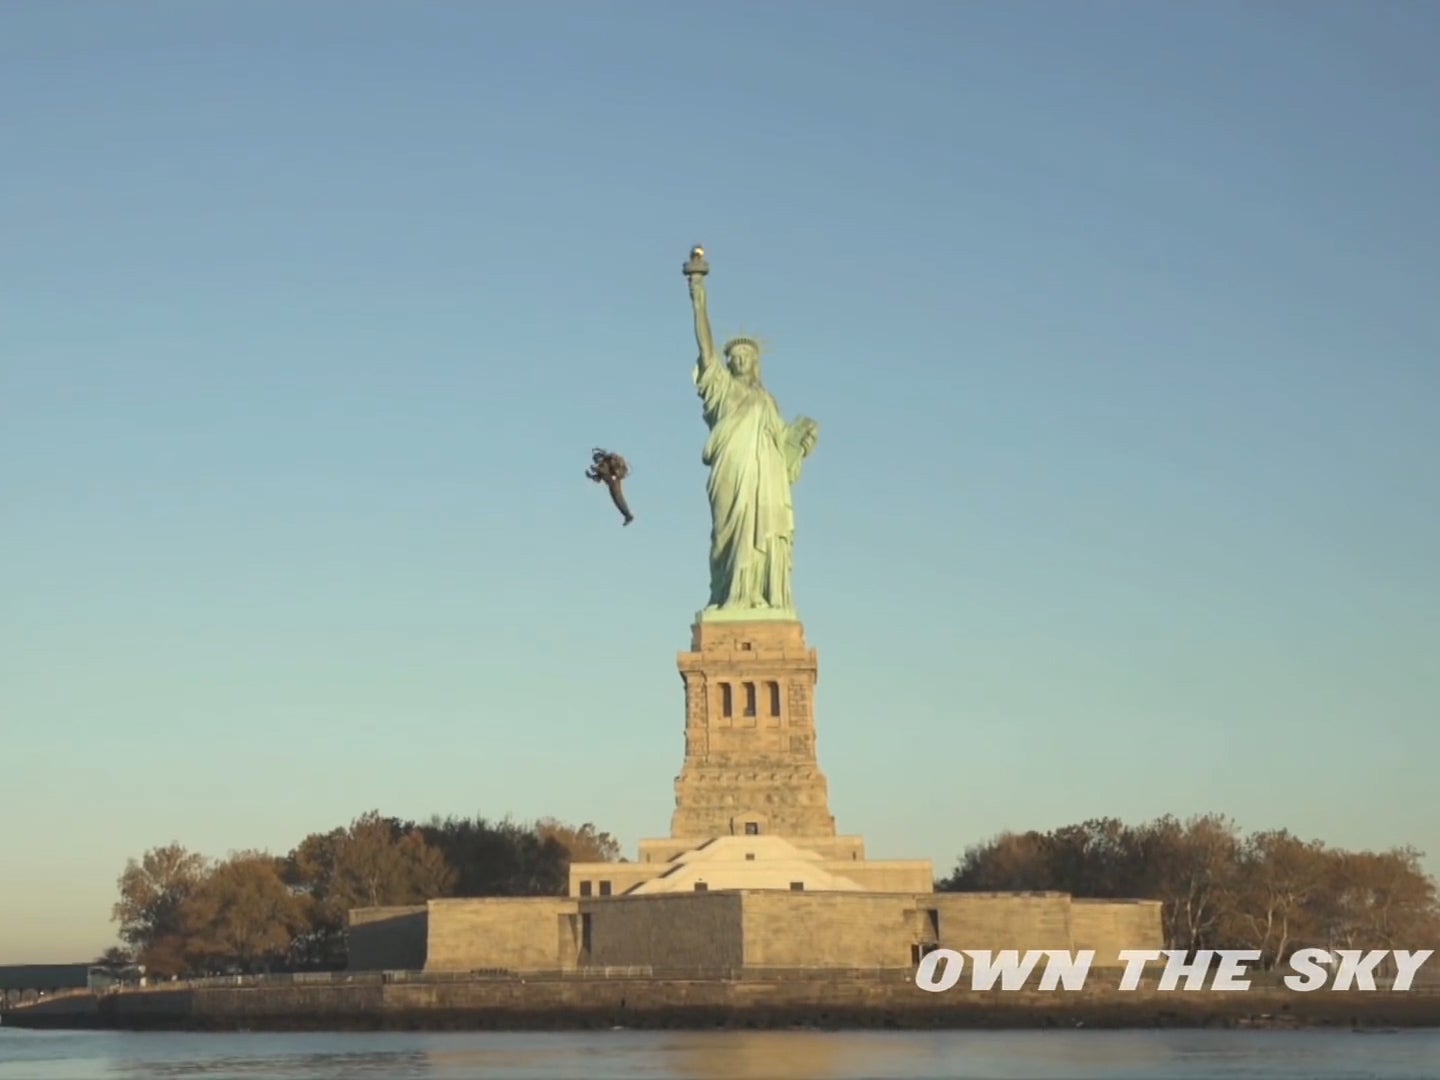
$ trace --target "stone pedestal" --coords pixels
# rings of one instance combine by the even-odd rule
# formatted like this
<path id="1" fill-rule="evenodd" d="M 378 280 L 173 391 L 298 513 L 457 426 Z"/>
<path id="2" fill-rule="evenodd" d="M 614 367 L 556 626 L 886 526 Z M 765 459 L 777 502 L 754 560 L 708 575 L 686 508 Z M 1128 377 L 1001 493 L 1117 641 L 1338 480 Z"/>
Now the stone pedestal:
<path id="1" fill-rule="evenodd" d="M 829 810 L 827 782 L 817 763 L 813 697 L 818 675 L 817 653 L 806 645 L 802 623 L 796 620 L 700 620 L 693 626 L 692 651 L 679 654 L 678 667 L 686 692 L 685 760 L 675 784 L 676 809 L 672 819 L 671 837 L 688 839 L 754 834 L 820 838 L 836 836 L 835 821 Z"/>

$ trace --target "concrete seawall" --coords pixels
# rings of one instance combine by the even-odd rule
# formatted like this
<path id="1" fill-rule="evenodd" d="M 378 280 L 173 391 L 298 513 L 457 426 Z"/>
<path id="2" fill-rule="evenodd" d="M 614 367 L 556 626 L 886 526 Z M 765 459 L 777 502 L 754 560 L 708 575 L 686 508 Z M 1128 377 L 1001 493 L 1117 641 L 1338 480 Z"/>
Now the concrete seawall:
<path id="1" fill-rule="evenodd" d="M 1113 1028 L 1278 1026 L 1440 1027 L 1440 994 L 1425 992 L 1312 992 L 1261 990 L 1231 993 L 1144 990 L 1126 993 L 1103 987 L 1074 992 L 923 992 L 906 979 L 843 980 L 795 977 L 781 980 L 562 979 L 460 981 L 410 984 L 160 989 L 57 998 L 5 1012 L 2 1026 L 31 1028 L 160 1030 L 553 1030 L 607 1028 L 818 1027 L 849 1028 L 1018 1028 L 1070 1027 Z"/>

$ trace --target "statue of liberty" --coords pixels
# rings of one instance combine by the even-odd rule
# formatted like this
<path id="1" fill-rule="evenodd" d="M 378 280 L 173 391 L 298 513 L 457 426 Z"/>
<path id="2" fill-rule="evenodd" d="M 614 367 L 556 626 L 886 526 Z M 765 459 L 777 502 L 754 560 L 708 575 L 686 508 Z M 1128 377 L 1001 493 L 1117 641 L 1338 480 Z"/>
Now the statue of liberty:
<path id="1" fill-rule="evenodd" d="M 707 489 L 711 510 L 710 599 L 701 619 L 796 618 L 791 589 L 795 524 L 791 489 L 818 440 L 818 423 L 804 416 L 788 424 L 761 380 L 761 357 L 758 342 L 743 336 L 730 341 L 717 354 L 709 320 L 705 281 L 708 270 L 703 249 L 696 247 L 684 269 L 691 293 L 699 355 L 693 376 L 710 433 L 701 458 L 710 471 Z"/>

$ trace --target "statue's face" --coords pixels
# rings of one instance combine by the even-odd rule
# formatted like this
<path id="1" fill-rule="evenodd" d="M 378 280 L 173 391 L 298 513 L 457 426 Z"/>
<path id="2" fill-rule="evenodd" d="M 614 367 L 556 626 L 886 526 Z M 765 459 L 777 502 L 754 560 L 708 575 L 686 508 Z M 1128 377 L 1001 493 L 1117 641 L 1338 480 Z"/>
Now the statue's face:
<path id="1" fill-rule="evenodd" d="M 736 345 L 731 351 L 729 358 L 729 366 L 732 373 L 736 376 L 742 378 L 754 378 L 758 372 L 759 364 L 759 355 L 750 345 Z"/>

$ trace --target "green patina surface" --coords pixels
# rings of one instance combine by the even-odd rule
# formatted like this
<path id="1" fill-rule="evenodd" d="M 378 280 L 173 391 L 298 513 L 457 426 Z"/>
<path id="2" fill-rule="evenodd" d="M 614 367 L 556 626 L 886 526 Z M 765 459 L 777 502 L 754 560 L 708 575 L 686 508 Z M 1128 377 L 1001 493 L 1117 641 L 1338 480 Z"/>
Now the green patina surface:
<path id="1" fill-rule="evenodd" d="M 699 355 L 693 374 L 709 433 L 701 459 L 710 470 L 707 488 L 712 518 L 709 604 L 698 616 L 704 621 L 792 620 L 797 618 L 792 589 L 795 524 L 792 489 L 818 440 L 819 424 L 805 416 L 787 423 L 761 379 L 760 346 L 750 338 L 736 338 L 717 351 L 710 324 L 704 271 L 695 269 L 703 255 L 697 251 L 686 268 L 692 302 Z"/>

